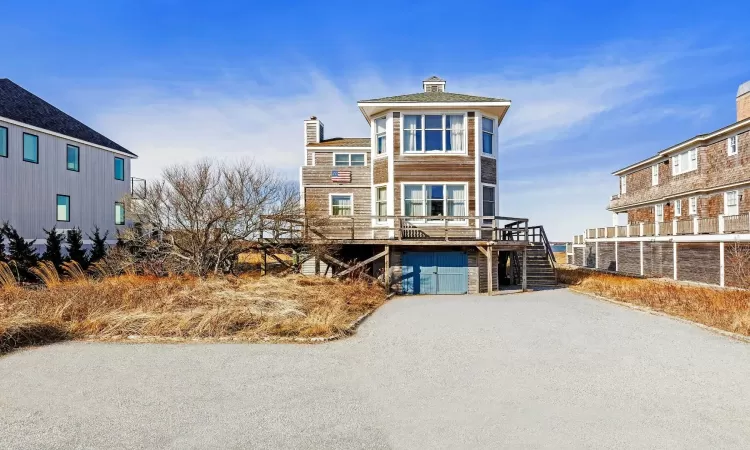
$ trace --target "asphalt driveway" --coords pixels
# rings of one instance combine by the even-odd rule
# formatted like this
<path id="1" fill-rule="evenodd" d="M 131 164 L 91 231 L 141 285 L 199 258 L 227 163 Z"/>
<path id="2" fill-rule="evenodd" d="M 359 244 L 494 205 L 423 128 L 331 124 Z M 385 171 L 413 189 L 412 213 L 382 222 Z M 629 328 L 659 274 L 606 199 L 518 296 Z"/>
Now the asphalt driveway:
<path id="1" fill-rule="evenodd" d="M 384 306 L 351 339 L 320 345 L 184 344 L 180 345 L 67 343 L 19 352 L 0 358 L 0 448 L 223 448 L 355 449 L 362 448 L 424 449 L 429 448 L 628 448 L 693 449 L 746 448 L 750 437 L 750 346 L 687 324 L 599 301 L 561 290 L 493 297 L 474 296 L 397 298 Z"/>

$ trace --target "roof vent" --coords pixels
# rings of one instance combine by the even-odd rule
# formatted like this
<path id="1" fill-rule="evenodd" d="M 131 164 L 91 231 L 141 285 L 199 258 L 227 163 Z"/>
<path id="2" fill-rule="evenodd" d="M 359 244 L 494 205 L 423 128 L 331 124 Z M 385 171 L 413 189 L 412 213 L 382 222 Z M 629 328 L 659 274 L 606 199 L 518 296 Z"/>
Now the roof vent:
<path id="1" fill-rule="evenodd" d="M 423 81 L 423 88 L 424 92 L 445 92 L 446 81 L 436 76 L 433 76 Z"/>

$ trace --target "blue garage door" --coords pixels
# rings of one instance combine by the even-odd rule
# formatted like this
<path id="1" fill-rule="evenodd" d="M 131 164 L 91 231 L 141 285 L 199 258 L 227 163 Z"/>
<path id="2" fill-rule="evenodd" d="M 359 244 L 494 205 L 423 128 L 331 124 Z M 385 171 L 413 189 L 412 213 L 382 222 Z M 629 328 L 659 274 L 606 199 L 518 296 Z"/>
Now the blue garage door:
<path id="1" fill-rule="evenodd" d="M 403 256 L 403 292 L 407 294 L 466 294 L 468 287 L 468 258 L 466 253 L 462 252 L 405 252 Z"/>

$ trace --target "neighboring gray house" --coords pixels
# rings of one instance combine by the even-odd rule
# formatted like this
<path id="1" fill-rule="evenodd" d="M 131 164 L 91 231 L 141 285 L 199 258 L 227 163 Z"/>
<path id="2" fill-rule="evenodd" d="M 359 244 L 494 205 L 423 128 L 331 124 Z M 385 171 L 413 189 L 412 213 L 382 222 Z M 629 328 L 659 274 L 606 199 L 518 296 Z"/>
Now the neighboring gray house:
<path id="1" fill-rule="evenodd" d="M 115 242 L 117 226 L 124 225 L 124 213 L 122 200 L 131 189 L 130 160 L 138 156 L 14 83 L 8 79 L 0 79 L 0 222 L 8 221 L 26 239 L 44 239 L 44 230 L 56 226 L 59 231 L 79 227 L 86 235 L 97 225 L 103 232 L 109 231 L 109 241 Z"/>

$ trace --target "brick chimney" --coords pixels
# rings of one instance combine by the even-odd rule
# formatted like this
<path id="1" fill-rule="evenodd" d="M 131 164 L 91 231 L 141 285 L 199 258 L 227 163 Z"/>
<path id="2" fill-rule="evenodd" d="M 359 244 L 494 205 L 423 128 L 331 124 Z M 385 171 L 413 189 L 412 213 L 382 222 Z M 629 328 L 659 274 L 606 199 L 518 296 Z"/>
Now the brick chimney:
<path id="1" fill-rule="evenodd" d="M 445 92 L 446 81 L 436 76 L 433 76 L 423 81 L 423 88 L 424 92 Z"/>
<path id="2" fill-rule="evenodd" d="M 740 85 L 737 94 L 736 102 L 737 108 L 737 122 L 750 118 L 750 80 Z"/>
<path id="3" fill-rule="evenodd" d="M 306 145 L 312 143 L 318 143 L 324 140 L 324 126 L 322 122 L 315 116 L 311 116 L 309 120 L 304 120 L 305 143 Z"/>

